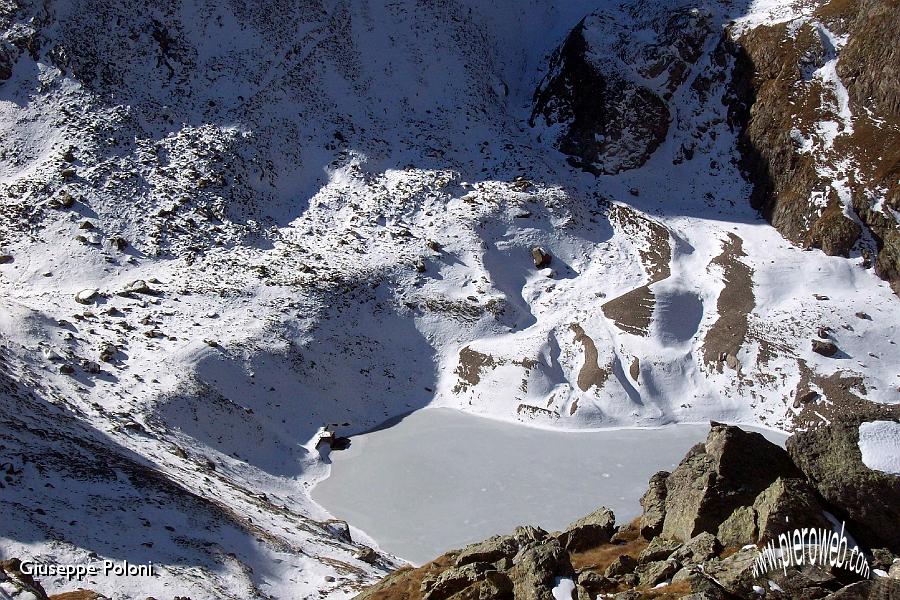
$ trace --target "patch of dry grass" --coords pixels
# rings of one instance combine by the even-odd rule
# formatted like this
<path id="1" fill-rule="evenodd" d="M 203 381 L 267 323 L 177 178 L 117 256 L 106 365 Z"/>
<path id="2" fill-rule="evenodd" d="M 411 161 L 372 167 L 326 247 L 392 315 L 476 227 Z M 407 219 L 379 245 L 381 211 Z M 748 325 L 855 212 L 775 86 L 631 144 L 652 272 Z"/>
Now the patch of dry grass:
<path id="1" fill-rule="evenodd" d="M 589 570 L 603 573 L 610 564 L 621 555 L 628 555 L 636 559 L 649 542 L 639 536 L 639 519 L 635 519 L 629 524 L 628 528 L 616 536 L 616 542 L 605 544 L 579 552 L 570 554 L 571 562 L 576 571 Z"/>

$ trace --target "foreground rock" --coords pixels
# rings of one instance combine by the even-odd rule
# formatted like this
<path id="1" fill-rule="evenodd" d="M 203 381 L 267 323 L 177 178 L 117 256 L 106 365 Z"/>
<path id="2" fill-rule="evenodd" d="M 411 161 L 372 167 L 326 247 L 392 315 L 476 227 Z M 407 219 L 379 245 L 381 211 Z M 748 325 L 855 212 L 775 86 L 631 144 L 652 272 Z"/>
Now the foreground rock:
<path id="1" fill-rule="evenodd" d="M 835 600 L 900 598 L 900 559 L 894 561 L 898 549 L 893 543 L 900 478 L 867 470 L 862 464 L 853 431 L 858 431 L 858 423 L 841 424 L 795 436 L 788 443 L 790 454 L 758 434 L 714 422 L 706 441 L 692 448 L 672 473 L 655 473 L 641 502 L 644 514 L 633 522 L 615 529 L 613 512 L 602 507 L 557 534 L 532 527 L 519 527 L 512 535 L 498 536 L 448 553 L 419 568 L 400 569 L 357 597 L 364 599 L 502 599 L 555 600 L 562 597 L 583 600 L 605 597 L 623 600 L 673 598 L 700 600 L 827 598 Z M 848 517 L 847 533 L 878 544 L 873 556 L 872 580 L 846 569 L 816 565 L 765 568 L 755 574 L 762 546 L 797 527 L 832 529 L 826 513 Z M 877 546 L 861 548 L 868 553 Z"/>
<path id="2" fill-rule="evenodd" d="M 900 554 L 900 477 L 870 469 L 863 464 L 859 444 L 859 421 L 836 422 L 830 426 L 796 434 L 788 440 L 787 447 L 791 457 L 818 492 L 832 508 L 835 515 L 852 521 L 854 537 L 873 548 L 886 547 L 892 550 L 894 554 Z"/>
<path id="3" fill-rule="evenodd" d="M 740 507 L 752 505 L 757 495 L 769 486 L 779 477 L 793 477 L 801 475 L 784 450 L 768 441 L 760 434 L 714 423 L 706 442 L 695 446 L 665 481 L 666 489 L 665 515 L 662 531 L 663 537 L 685 541 L 702 532 L 716 533 L 718 526 Z"/>

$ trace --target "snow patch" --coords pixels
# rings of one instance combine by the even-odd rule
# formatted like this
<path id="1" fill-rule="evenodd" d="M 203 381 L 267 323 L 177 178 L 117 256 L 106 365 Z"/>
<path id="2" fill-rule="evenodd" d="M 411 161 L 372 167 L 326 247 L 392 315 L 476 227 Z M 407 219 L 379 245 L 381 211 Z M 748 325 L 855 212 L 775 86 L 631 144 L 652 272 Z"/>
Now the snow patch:
<path id="1" fill-rule="evenodd" d="M 871 469 L 893 474 L 900 474 L 900 423 L 892 421 L 874 421 L 861 424 L 859 430 L 859 440 L 858 444 L 862 454 L 862 462 Z"/>

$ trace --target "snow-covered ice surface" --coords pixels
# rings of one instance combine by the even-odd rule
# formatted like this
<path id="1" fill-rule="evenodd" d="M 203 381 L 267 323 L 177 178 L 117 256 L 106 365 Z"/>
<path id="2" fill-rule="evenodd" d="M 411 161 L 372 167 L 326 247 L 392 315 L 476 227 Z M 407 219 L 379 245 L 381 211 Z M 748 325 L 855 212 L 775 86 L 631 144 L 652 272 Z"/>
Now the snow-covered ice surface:
<path id="1" fill-rule="evenodd" d="M 659 470 L 672 470 L 690 447 L 706 438 L 710 426 L 686 424 L 654 429 L 617 429 L 588 432 L 548 430 L 523 427 L 444 408 L 416 411 L 394 426 L 353 437 L 349 449 L 331 452 L 331 475 L 315 487 L 311 497 L 335 515 L 357 525 L 373 537 L 383 549 L 420 565 L 448 550 L 498 534 L 510 534 L 517 525 L 538 525 L 550 531 L 559 530 L 602 505 L 612 509 L 621 524 L 640 514 L 639 500 L 651 476 Z M 785 434 L 757 429 L 770 440 L 784 446 Z"/>
<path id="2" fill-rule="evenodd" d="M 893 474 L 900 474 L 900 433 L 900 423 L 893 421 L 874 421 L 861 424 L 859 430 L 859 447 L 862 454 L 862 462 L 871 469 Z"/>
<path id="3" fill-rule="evenodd" d="M 99 579 L 88 585 L 115 597 L 185 595 L 195 598 L 349 596 L 397 564 L 384 556 L 375 566 L 356 558 L 362 531 L 349 543 L 323 524 L 330 516 L 309 498 L 310 487 L 329 473 L 314 444 L 320 425 L 335 422 L 341 435 L 363 432 L 388 418 L 428 406 L 443 406 L 539 428 L 565 430 L 721 420 L 790 430 L 827 417 L 833 389 L 866 401 L 897 403 L 899 301 L 864 263 L 792 247 L 748 206 L 749 187 L 740 175 L 721 81 L 692 84 L 715 67 L 719 32 L 733 19 L 748 26 L 802 14 L 803 3 L 709 3 L 710 37 L 669 102 L 672 120 L 665 140 L 641 168 L 597 177 L 574 169 L 551 145 L 552 128 L 528 126 L 534 91 L 547 69 L 547 57 L 596 3 L 547 0 L 233 3 L 199 0 L 137 4 L 106 0 L 23 2 L 4 35 L 4 48 L 23 48 L 0 90 L 0 252 L 11 257 L 0 264 L 0 461 L 11 471 L 0 496 L 0 540 L 5 555 L 62 561 L 153 560 L 160 575 L 152 581 Z M 691 4 L 615 1 L 604 3 L 626 45 L 654 35 L 629 19 Z M 810 351 L 818 327 L 828 327 L 841 352 L 830 360 Z M 540 245 L 552 255 L 550 269 L 535 270 L 530 251 Z M 820 392 L 807 412 L 793 404 L 802 389 Z M 86 584 L 46 580 L 53 593 Z M 134 280 L 147 281 L 150 293 L 124 293 Z M 837 85 L 829 68 L 820 79 Z"/>

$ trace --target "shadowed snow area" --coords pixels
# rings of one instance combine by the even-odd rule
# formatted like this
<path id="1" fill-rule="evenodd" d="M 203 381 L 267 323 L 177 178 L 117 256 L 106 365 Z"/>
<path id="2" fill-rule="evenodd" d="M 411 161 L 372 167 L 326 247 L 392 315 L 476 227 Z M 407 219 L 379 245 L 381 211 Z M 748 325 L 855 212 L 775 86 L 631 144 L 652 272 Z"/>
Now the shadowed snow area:
<path id="1" fill-rule="evenodd" d="M 626 523 L 640 514 L 639 500 L 651 475 L 660 470 L 672 470 L 687 450 L 706 438 L 709 425 L 679 425 L 656 429 L 625 429 L 588 432 L 567 432 L 529 428 L 446 409 L 427 409 L 408 416 L 395 426 L 353 437 L 348 450 L 331 452 L 331 475 L 314 488 L 312 497 L 329 511 L 368 532 L 384 550 L 419 564 L 448 551 L 496 534 L 509 534 L 519 524 L 539 525 L 549 531 L 558 530 L 602 505 L 613 509 L 619 523 Z M 760 429 L 767 438 L 782 445 L 787 436 Z"/>
<path id="2" fill-rule="evenodd" d="M 658 334 L 662 341 L 667 344 L 677 344 L 686 342 L 693 338 L 697 332 L 703 317 L 703 303 L 698 294 L 688 291 L 674 291 L 666 294 L 657 293 L 657 310 L 655 317 Z"/>

